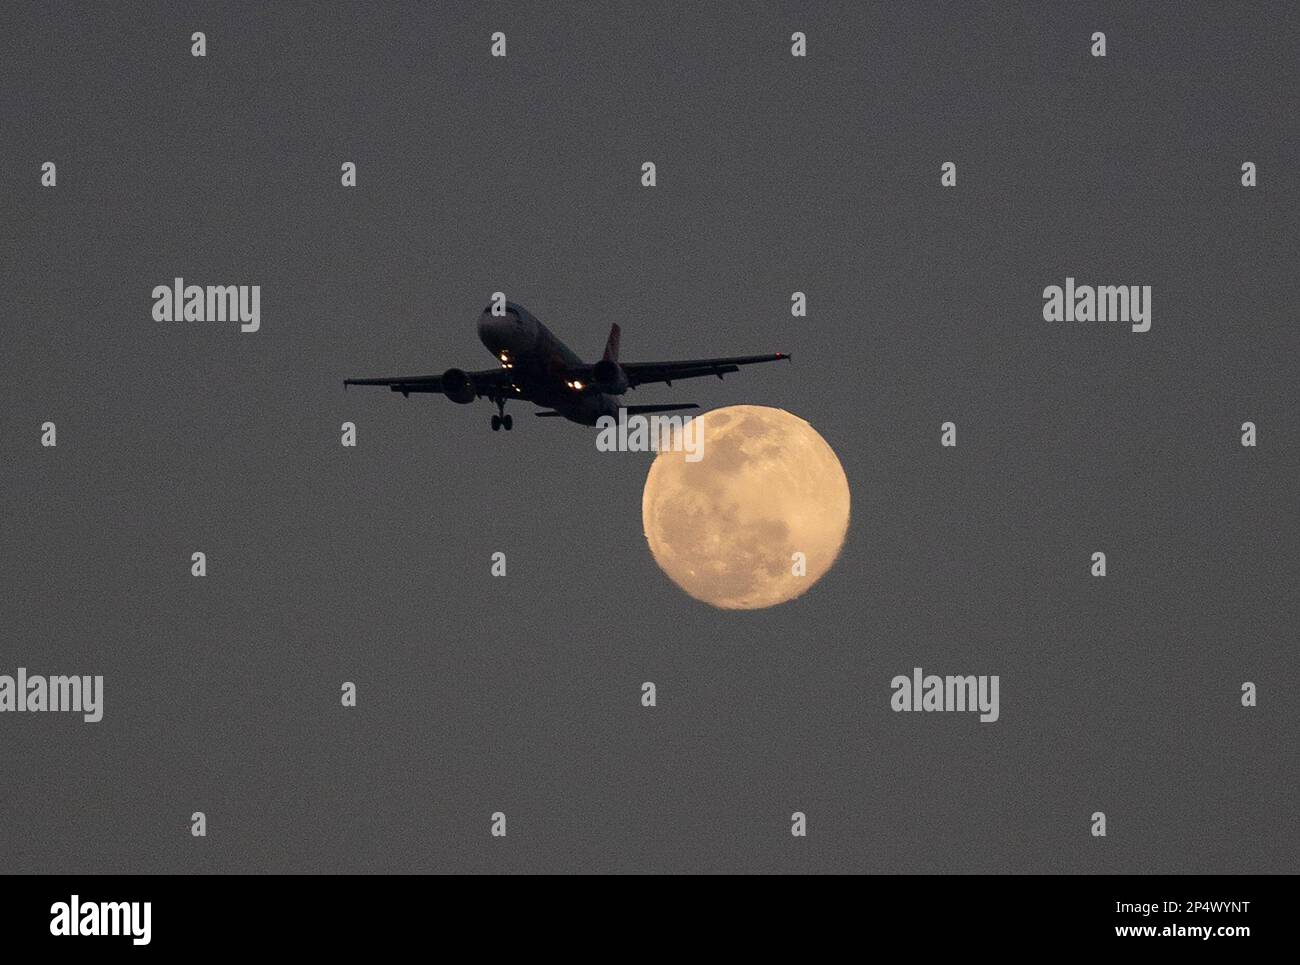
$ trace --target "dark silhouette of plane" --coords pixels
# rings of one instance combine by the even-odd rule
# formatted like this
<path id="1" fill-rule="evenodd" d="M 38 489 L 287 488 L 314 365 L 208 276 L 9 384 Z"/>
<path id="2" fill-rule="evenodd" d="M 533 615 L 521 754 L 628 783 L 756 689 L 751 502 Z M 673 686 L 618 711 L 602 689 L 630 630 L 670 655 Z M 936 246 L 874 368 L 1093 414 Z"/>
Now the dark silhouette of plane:
<path id="1" fill-rule="evenodd" d="M 478 337 L 500 362 L 497 368 L 471 372 L 452 367 L 440 375 L 382 378 L 346 379 L 344 385 L 384 385 L 408 398 L 411 393 L 440 393 L 456 403 L 467 404 L 482 397 L 495 403 L 499 412 L 491 420 L 492 430 L 512 429 L 512 417 L 503 413 L 507 400 L 518 399 L 548 408 L 537 416 L 563 417 L 583 425 L 595 426 L 602 415 L 617 418 L 621 406 L 628 415 L 698 408 L 697 403 L 620 406 L 619 397 L 642 384 L 660 382 L 671 385 L 675 380 L 737 372 L 740 366 L 791 358 L 783 353 L 748 356 L 645 363 L 621 363 L 618 358 L 620 327 L 613 324 L 601 360 L 593 364 L 584 363 L 525 308 L 507 301 L 497 315 L 490 304 L 478 319 Z"/>

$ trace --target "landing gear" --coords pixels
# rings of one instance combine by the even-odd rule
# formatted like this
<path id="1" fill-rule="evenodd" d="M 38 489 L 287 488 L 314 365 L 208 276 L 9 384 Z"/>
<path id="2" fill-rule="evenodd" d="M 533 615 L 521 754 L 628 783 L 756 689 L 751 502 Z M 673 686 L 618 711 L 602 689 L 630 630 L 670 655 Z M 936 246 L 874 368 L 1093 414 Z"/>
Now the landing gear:
<path id="1" fill-rule="evenodd" d="M 503 428 L 507 431 L 513 430 L 513 421 L 511 416 L 504 414 L 504 407 L 505 401 L 503 397 L 496 400 L 498 406 L 499 414 L 492 416 L 491 421 L 492 430 L 497 431 Z"/>

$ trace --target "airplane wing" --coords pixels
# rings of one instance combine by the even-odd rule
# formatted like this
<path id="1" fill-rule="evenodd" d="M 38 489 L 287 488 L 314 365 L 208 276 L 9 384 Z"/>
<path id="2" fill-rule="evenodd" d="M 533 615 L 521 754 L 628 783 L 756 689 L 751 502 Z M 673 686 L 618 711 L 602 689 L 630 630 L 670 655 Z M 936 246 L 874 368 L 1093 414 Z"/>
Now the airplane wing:
<path id="1" fill-rule="evenodd" d="M 790 359 L 790 355 L 783 353 L 773 354 L 661 362 L 620 363 L 631 388 L 643 384 L 661 382 L 670 385 L 677 380 L 713 375 L 721 379 L 724 375 L 739 371 L 739 366 Z"/>
<path id="2" fill-rule="evenodd" d="M 344 386 L 355 385 L 388 386 L 392 391 L 400 392 L 405 396 L 414 393 L 440 393 L 444 391 L 442 374 L 398 377 L 345 379 Z M 468 373 L 473 383 L 476 393 L 480 397 L 492 397 L 503 387 L 509 385 L 510 372 L 499 367 L 497 368 Z"/>

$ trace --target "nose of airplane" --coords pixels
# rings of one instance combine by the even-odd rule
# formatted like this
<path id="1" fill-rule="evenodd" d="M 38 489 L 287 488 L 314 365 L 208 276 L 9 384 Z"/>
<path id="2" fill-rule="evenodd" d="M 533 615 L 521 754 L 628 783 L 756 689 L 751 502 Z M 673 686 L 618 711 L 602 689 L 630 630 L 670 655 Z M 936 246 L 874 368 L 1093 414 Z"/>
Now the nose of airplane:
<path id="1" fill-rule="evenodd" d="M 478 334 L 483 344 L 495 354 L 519 355 L 530 351 L 536 338 L 536 328 L 521 310 L 513 305 L 508 305 L 504 315 L 493 315 L 491 306 L 485 308 L 478 321 Z"/>
<path id="2" fill-rule="evenodd" d="M 485 309 L 478 320 L 477 329 L 480 340 L 486 347 L 495 352 L 502 348 L 508 322 L 507 318 L 493 316 L 490 309 Z"/>

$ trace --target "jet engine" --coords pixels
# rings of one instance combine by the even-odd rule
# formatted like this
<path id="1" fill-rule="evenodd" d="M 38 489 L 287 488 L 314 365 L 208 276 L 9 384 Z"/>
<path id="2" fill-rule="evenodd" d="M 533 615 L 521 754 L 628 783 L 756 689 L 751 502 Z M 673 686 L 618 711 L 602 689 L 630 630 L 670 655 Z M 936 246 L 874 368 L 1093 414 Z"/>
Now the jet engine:
<path id="1" fill-rule="evenodd" d="M 443 391 L 447 398 L 458 404 L 467 404 L 473 402 L 477 395 L 474 383 L 470 375 L 463 370 L 456 368 L 450 368 L 442 375 L 442 385 Z"/>
<path id="2" fill-rule="evenodd" d="M 625 393 L 629 386 L 626 374 L 621 366 L 615 361 L 611 359 L 602 359 L 592 367 L 592 377 L 598 388 L 606 394 L 617 395 Z"/>

